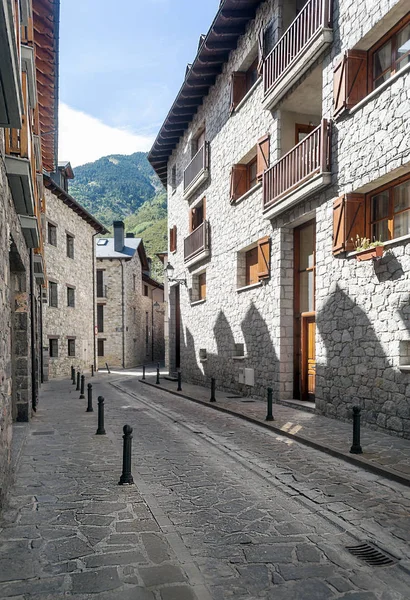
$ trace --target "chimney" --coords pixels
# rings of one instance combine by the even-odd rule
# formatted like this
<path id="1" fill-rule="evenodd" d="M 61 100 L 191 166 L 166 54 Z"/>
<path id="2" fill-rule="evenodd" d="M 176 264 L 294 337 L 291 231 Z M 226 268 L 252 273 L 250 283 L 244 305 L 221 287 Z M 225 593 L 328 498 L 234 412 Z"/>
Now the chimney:
<path id="1" fill-rule="evenodd" d="M 122 252 L 124 247 L 124 223 L 121 221 L 114 221 L 113 223 L 114 235 L 114 250 L 117 252 Z"/>

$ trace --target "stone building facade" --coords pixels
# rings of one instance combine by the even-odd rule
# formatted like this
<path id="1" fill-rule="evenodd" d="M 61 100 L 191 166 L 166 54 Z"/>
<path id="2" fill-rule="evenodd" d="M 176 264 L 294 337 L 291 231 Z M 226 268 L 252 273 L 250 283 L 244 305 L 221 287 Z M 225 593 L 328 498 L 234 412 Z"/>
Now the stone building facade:
<path id="1" fill-rule="evenodd" d="M 369 426 L 410 438 L 410 310 L 409 305 L 410 253 L 410 67 L 409 63 L 410 15 L 407 0 L 326 1 L 322 0 L 241 2 L 242 15 L 233 0 L 224 0 L 186 75 L 185 81 L 148 157 L 168 190 L 170 242 L 168 259 L 174 269 L 169 296 L 169 343 L 170 371 L 181 368 L 184 379 L 209 385 L 210 377 L 216 377 L 218 387 L 245 395 L 265 396 L 268 385 L 273 388 L 276 402 L 315 402 L 316 412 L 344 420 L 351 418 L 352 405 L 361 405 L 363 421 Z M 383 244 L 381 256 L 367 260 L 360 248 L 376 241 Z"/>
<path id="2" fill-rule="evenodd" d="M 41 382 L 41 302 L 45 281 L 44 249 L 41 226 L 41 220 L 44 213 L 43 170 L 54 170 L 56 155 L 56 135 L 50 135 L 50 129 L 57 131 L 56 106 L 58 37 L 56 33 L 59 16 L 59 2 L 28 0 L 21 2 L 10 2 L 5 0 L 0 2 L 0 257 L 0 508 L 3 504 L 10 480 L 11 441 L 13 433 L 13 422 L 28 421 L 37 407 L 39 389 Z M 40 39 L 43 48 L 47 44 L 47 54 L 36 51 Z M 39 71 L 48 73 L 46 79 L 37 77 Z"/>
<path id="3" fill-rule="evenodd" d="M 152 290 L 157 286 L 161 291 L 162 287 L 149 277 L 149 261 L 146 256 L 142 240 L 129 234 L 125 238 L 123 222 L 117 221 L 114 225 L 114 238 L 97 238 L 96 245 L 97 264 L 96 268 L 97 306 L 96 326 L 98 331 L 97 348 L 99 366 L 103 368 L 106 363 L 111 367 L 131 368 L 151 361 L 153 352 L 156 360 L 163 360 L 163 330 L 160 325 L 164 315 L 152 308 L 159 293 Z M 163 299 L 163 291 L 161 292 L 161 302 Z"/>
<path id="4" fill-rule="evenodd" d="M 107 233 L 104 226 L 95 219 L 68 194 L 67 178 L 73 178 L 70 164 L 59 165 L 58 173 L 52 177 L 44 176 L 46 210 L 44 228 L 45 250 L 45 259 L 47 267 L 48 297 L 43 310 L 43 374 L 45 381 L 49 378 L 68 377 L 72 366 L 81 371 L 89 371 L 91 365 L 96 366 L 96 342 L 94 329 L 96 296 L 95 287 L 95 235 Z"/>

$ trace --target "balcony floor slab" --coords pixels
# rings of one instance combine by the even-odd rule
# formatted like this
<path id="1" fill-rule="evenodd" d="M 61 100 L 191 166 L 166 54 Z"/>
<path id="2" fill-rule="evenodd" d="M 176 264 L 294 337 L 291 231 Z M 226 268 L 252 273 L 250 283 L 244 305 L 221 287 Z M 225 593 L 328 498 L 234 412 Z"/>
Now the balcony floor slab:
<path id="1" fill-rule="evenodd" d="M 288 193 L 285 194 L 264 210 L 263 215 L 265 219 L 270 220 L 274 218 L 286 210 L 293 207 L 301 201 L 315 194 L 332 183 L 331 182 L 331 173 L 319 173 Z"/>

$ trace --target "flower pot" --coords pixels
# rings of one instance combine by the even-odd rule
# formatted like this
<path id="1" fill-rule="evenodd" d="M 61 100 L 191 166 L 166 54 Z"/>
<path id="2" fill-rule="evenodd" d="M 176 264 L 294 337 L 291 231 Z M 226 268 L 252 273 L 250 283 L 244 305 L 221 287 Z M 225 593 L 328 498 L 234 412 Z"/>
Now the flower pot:
<path id="1" fill-rule="evenodd" d="M 359 251 L 356 255 L 356 259 L 359 261 L 365 261 L 377 258 L 381 258 L 383 254 L 384 250 L 384 246 L 373 246 L 375 247 L 370 247 L 364 250 Z"/>

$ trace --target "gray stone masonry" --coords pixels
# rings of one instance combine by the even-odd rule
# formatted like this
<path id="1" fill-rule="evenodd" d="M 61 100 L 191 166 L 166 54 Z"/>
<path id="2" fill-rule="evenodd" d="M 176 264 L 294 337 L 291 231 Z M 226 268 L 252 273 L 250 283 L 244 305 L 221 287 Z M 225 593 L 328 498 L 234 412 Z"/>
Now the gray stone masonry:
<path id="1" fill-rule="evenodd" d="M 362 407 L 362 421 L 370 427 L 410 439 L 410 372 L 400 369 L 410 338 L 409 288 L 410 258 L 409 236 L 386 244 L 383 258 L 378 262 L 358 262 L 354 256 L 332 256 L 333 201 L 345 192 L 365 193 L 410 172 L 410 68 L 406 68 L 358 107 L 337 120 L 332 120 L 333 67 L 348 48 L 368 49 L 395 24 L 407 5 L 404 0 L 365 1 L 341 0 L 334 3 L 333 43 L 272 112 L 262 108 L 263 82 L 256 85 L 252 93 L 233 114 L 229 114 L 231 72 L 246 68 L 257 54 L 257 32 L 273 20 L 276 39 L 282 34 L 282 1 L 263 2 L 228 60 L 168 161 L 168 182 L 175 164 L 177 172 L 177 191 L 168 190 L 169 228 L 177 226 L 177 251 L 168 255 L 178 277 L 187 277 L 188 287 L 180 286 L 181 310 L 181 368 L 185 381 L 201 384 L 216 376 L 222 388 L 241 395 L 265 397 L 267 386 L 272 386 L 276 400 L 291 400 L 294 392 L 294 229 L 313 218 L 316 222 L 316 412 L 343 420 L 350 418 L 352 405 L 357 404 Z M 270 165 L 274 164 L 292 144 L 287 132 L 296 123 L 319 122 L 322 117 L 331 120 L 331 184 L 270 220 L 264 218 L 262 210 L 262 188 L 258 185 L 242 201 L 230 204 L 230 167 L 251 155 L 259 138 L 270 133 Z M 206 195 L 206 216 L 210 225 L 211 257 L 188 268 L 184 264 L 184 239 L 189 235 L 189 210 Z M 265 236 L 271 239 L 271 279 L 239 292 L 241 251 Z M 183 197 L 183 173 L 191 158 L 191 141 L 205 124 L 210 150 L 210 175 L 204 184 L 188 200 Z M 175 285 L 170 283 L 169 366 L 175 372 Z M 206 301 L 192 306 L 190 290 L 195 286 L 195 275 L 206 270 Z M 316 80 L 310 119 L 305 93 L 310 90 L 309 78 Z M 244 368 L 254 371 L 254 386 L 239 383 Z M 245 356 L 239 360 L 234 354 L 235 344 L 244 344 Z M 200 360 L 200 349 L 207 350 L 207 360 Z"/>

